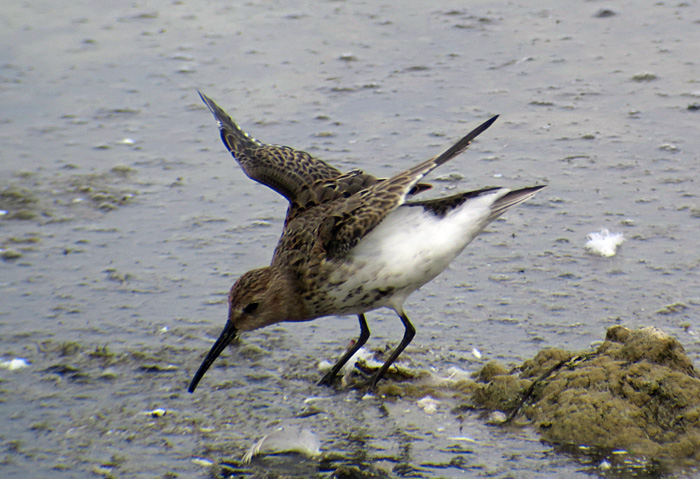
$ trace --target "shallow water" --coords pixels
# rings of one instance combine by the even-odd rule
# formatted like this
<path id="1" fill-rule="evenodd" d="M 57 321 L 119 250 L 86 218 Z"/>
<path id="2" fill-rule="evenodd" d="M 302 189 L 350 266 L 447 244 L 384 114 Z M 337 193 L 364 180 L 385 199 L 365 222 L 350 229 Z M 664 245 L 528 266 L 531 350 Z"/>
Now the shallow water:
<path id="1" fill-rule="evenodd" d="M 411 297 L 406 308 L 419 332 L 403 359 L 442 375 L 453 365 L 471 371 L 492 358 L 514 364 L 548 346 L 580 350 L 601 339 L 609 325 L 655 326 L 679 338 L 696 364 L 700 350 L 696 333 L 700 285 L 700 201 L 698 197 L 700 71 L 697 60 L 700 15 L 694 3 L 626 2 L 616 4 L 494 1 L 384 4 L 336 1 L 254 2 L 143 2 L 126 6 L 75 1 L 68 6 L 39 2 L 6 2 L 1 9 L 0 116 L 0 190 L 18 192 L 0 222 L 0 247 L 21 256 L 0 262 L 0 358 L 27 358 L 30 368 L 0 371 L 0 468 L 4 477 L 84 477 L 89 473 L 122 477 L 208 477 L 210 469 L 191 460 L 234 463 L 279 421 L 302 425 L 319 434 L 322 452 L 339 454 L 340 459 L 299 461 L 295 456 L 257 459 L 241 473 L 255 476 L 272 467 L 278 474 L 305 477 L 348 463 L 375 467 L 392 477 L 596 477 L 598 463 L 542 445 L 534 430 L 490 427 L 475 414 L 456 413 L 448 402 L 429 417 L 410 399 L 361 399 L 361 394 L 316 387 L 318 360 L 335 358 L 358 332 L 354 318 L 328 318 L 309 323 L 282 325 L 249 334 L 214 365 L 194 395 L 186 393 L 186 385 L 226 320 L 225 292 L 241 273 L 269 262 L 286 208 L 283 198 L 247 179 L 222 147 L 214 120 L 196 95 L 197 87 L 214 99 L 257 139 L 307 150 L 345 170 L 357 167 L 383 177 L 436 154 L 492 113 L 502 116 L 465 154 L 436 172 L 434 195 L 492 185 L 517 187 L 547 183 L 548 188 L 489 227 L 441 276 Z M 398 342 L 403 330 L 393 313 L 370 312 L 371 348 Z M 583 250 L 587 234 L 606 228 L 627 238 L 614 258 L 593 257 Z M 308 415 L 308 397 L 321 396 L 318 414 Z M 8 219 L 18 208 L 29 212 L 26 220 Z M 162 418 L 143 414 L 157 407 L 168 410 Z M 456 435 L 473 439 L 454 448 Z"/>

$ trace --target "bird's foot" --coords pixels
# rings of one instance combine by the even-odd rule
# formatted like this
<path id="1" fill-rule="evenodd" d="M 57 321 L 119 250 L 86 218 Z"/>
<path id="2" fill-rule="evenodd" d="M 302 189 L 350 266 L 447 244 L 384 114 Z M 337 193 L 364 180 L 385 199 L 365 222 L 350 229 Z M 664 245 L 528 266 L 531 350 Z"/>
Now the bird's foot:
<path id="1" fill-rule="evenodd" d="M 325 374 L 317 384 L 317 386 L 325 386 L 332 387 L 337 378 L 337 373 L 332 370 L 329 371 L 329 372 Z"/>
<path id="2" fill-rule="evenodd" d="M 377 384 L 381 378 L 382 378 L 383 374 L 379 374 L 380 372 L 381 371 L 377 371 L 377 372 L 368 377 L 365 381 L 362 382 L 362 385 L 367 388 L 368 391 L 374 391 L 376 388 Z"/>

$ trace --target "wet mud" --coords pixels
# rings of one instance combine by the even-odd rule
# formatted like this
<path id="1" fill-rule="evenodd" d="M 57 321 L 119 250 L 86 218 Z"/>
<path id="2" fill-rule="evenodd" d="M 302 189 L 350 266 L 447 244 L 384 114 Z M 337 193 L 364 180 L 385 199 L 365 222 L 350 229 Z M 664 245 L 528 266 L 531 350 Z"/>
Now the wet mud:
<path id="1" fill-rule="evenodd" d="M 557 477 L 697 477 L 696 418 L 691 396 L 696 381 L 688 365 L 700 361 L 698 314 L 700 283 L 698 122 L 700 87 L 698 15 L 694 4 L 627 0 L 616 4 L 476 1 L 378 3 L 306 0 L 258 2 L 189 1 L 98 4 L 81 0 L 61 4 L 42 0 L 0 5 L 0 329 L 0 478 L 348 477 L 544 478 Z M 309 151 L 344 171 L 358 168 L 383 178 L 442 151 L 478 123 L 497 113 L 500 119 L 462 155 L 427 179 L 434 185 L 426 198 L 492 186 L 549 185 L 539 196 L 488 227 L 443 274 L 410 297 L 405 308 L 418 332 L 392 375 L 371 395 L 361 388 L 360 369 L 336 388 L 316 387 L 325 363 L 332 363 L 358 333 L 356 318 L 333 317 L 302 324 L 285 324 L 243 335 L 213 366 L 194 395 L 185 388 L 226 320 L 226 291 L 243 272 L 269 263 L 287 208 L 283 198 L 246 178 L 225 150 L 197 88 L 213 98 L 256 138 Z M 400 339 L 404 329 L 392 312 L 369 312 L 369 353 L 379 362 Z M 307 457 L 309 443 L 290 447 L 307 452 L 245 454 L 280 428 L 315 436 L 321 454 Z M 625 239 L 610 257 L 586 252 L 588 235 L 606 230 Z M 636 342 L 650 325 L 667 334 Z"/>
<path id="2" fill-rule="evenodd" d="M 275 373 L 270 352 L 257 344 L 238 344 L 218 368 L 235 368 L 230 362 L 250 362 L 238 379 L 215 382 L 205 398 L 186 394 L 188 362 L 197 351 L 169 346 L 117 351 L 106 345 L 91 346 L 76 342 L 43 341 L 15 352 L 27 359 L 27 367 L 11 373 L 34 379 L 12 391 L 0 382 L 4 404 L 14 410 L 9 422 L 25 421 L 38 442 L 8 441 L 2 464 L 11 465 L 22 458 L 49 461 L 58 476 L 88 467 L 93 473 L 107 477 L 135 473 L 138 462 L 164 453 L 201 468 L 210 477 L 335 477 L 340 478 L 451 477 L 459 471 L 489 476 L 497 472 L 474 458 L 480 451 L 498 447 L 497 437 L 518 437 L 545 444 L 594 473 L 609 477 L 673 477 L 697 470 L 700 432 L 697 397 L 700 392 L 700 379 L 678 340 L 652 327 L 634 330 L 617 325 L 609 329 L 604 342 L 592 350 L 575 352 L 546 348 L 513 369 L 493 360 L 472 373 L 456 368 L 438 372 L 429 367 L 430 355 L 416 349 L 373 391 L 366 390 L 365 381 L 377 365 L 359 362 L 346 379 L 346 386 L 309 388 L 319 371 L 302 369 L 310 363 L 293 361 Z M 321 445 L 320 451 L 293 438 L 279 450 L 271 449 L 244 459 L 246 449 L 279 426 L 298 431 L 301 426 Z M 403 448 L 387 448 L 377 429 L 365 423 L 371 417 L 378 423 L 411 421 L 404 426 L 394 426 L 392 437 L 403 437 Z M 169 462 L 141 469 L 162 472 L 161 477 L 177 477 L 181 466 Z M 439 448 L 424 456 L 411 451 L 426 433 Z M 193 328 L 184 325 L 171 331 L 152 331 L 161 338 L 188 337 Z M 40 446 L 43 438 L 50 438 L 63 453 L 49 458 Z M 257 384 L 260 392 L 244 397 L 238 394 L 243 384 Z M 25 410 L 18 404 L 24 396 L 41 405 L 35 409 Z M 284 397 L 271 401 L 277 390 L 304 400 L 288 402 Z M 68 407 L 73 412 L 58 422 L 53 415 Z M 203 446 L 190 457 L 192 437 Z M 486 436 L 474 436 L 478 424 L 489 432 Z M 190 405 L 207 405 L 205 414 Z M 374 351 L 379 359 L 385 351 Z M 110 406 L 101 405 L 108 396 Z"/>
<path id="3" fill-rule="evenodd" d="M 50 221 L 68 221 L 75 218 L 85 218 L 86 211 L 71 211 L 81 207 L 104 211 L 114 210 L 129 203 L 138 194 L 137 185 L 133 184 L 131 188 L 125 188 L 124 182 L 136 172 L 132 168 L 125 166 L 116 166 L 105 172 L 84 174 L 74 173 L 64 173 L 48 180 L 30 172 L 16 172 L 13 179 L 0 192 L 0 209 L 4 220 L 33 220 L 39 223 Z M 64 169 L 68 171 L 80 168 L 74 165 L 68 165 Z"/>

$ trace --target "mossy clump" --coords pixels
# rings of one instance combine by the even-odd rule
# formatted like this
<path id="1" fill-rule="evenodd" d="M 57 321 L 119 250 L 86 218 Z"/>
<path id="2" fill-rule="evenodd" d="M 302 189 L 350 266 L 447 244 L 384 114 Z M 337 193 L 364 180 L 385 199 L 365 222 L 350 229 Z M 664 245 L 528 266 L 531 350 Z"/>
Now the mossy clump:
<path id="1" fill-rule="evenodd" d="M 473 399 L 476 405 L 490 410 L 503 411 L 511 411 L 517 408 L 521 401 L 525 393 L 531 385 L 531 381 L 519 378 L 514 375 L 499 375 L 493 377 L 490 381 L 475 391 Z"/>
<path id="2" fill-rule="evenodd" d="M 27 221 L 28 220 L 32 220 L 38 217 L 38 213 L 32 210 L 28 209 L 20 209 L 6 216 L 8 219 L 21 220 Z"/>
<path id="3" fill-rule="evenodd" d="M 71 341 L 67 341 L 59 344 L 58 346 L 59 350 L 59 354 L 64 357 L 73 356 L 77 354 L 81 351 L 82 347 L 79 343 Z"/>
<path id="4" fill-rule="evenodd" d="M 528 378 L 536 378 L 548 373 L 552 369 L 572 359 L 575 355 L 574 353 L 557 348 L 547 348 L 538 352 L 533 359 L 526 360 L 519 369 L 521 377 Z"/>
<path id="5" fill-rule="evenodd" d="M 19 205 L 29 205 L 37 202 L 38 201 L 35 195 L 28 189 L 12 185 L 0 190 L 0 209 L 10 209 Z"/>
<path id="6" fill-rule="evenodd" d="M 21 252 L 11 249 L 6 249 L 0 252 L 0 258 L 5 261 L 10 261 L 15 260 L 23 256 Z"/>
<path id="7" fill-rule="evenodd" d="M 596 350 L 578 353 L 555 348 L 545 349 L 512 371 L 495 362 L 488 363 L 474 375 L 476 388 L 464 390 L 464 401 L 479 408 L 508 414 L 508 422 L 524 416 L 548 442 L 567 447 L 585 446 L 591 450 L 623 450 L 651 460 L 700 462 L 700 377 L 678 340 L 653 327 L 634 330 L 615 325 L 607 331 L 606 339 Z"/>
<path id="8" fill-rule="evenodd" d="M 652 327 L 632 331 L 619 325 L 609 329 L 605 342 L 594 352 L 572 357 L 568 361 L 563 357 L 559 367 L 553 366 L 549 374 L 538 379 L 522 411 L 539 429 L 544 439 L 555 444 L 581 444 L 608 449 L 623 449 L 635 453 L 663 459 L 676 458 L 700 461 L 700 379 L 680 343 L 674 338 Z"/>
<path id="9" fill-rule="evenodd" d="M 87 355 L 91 357 L 97 359 L 101 359 L 105 361 L 109 362 L 115 359 L 116 355 L 111 351 L 110 351 L 106 345 L 101 346 L 96 346 L 94 350 Z"/>
<path id="10" fill-rule="evenodd" d="M 124 178 L 136 172 L 136 170 L 128 166 L 124 165 L 118 165 L 111 168 L 110 172 L 115 175 Z"/>
<path id="11" fill-rule="evenodd" d="M 490 361 L 479 370 L 475 375 L 475 379 L 479 382 L 487 383 L 491 381 L 494 377 L 507 374 L 509 373 L 509 369 L 508 369 L 497 361 Z"/>
<path id="12" fill-rule="evenodd" d="M 688 306 L 683 303 L 678 302 L 671 304 L 665 306 L 656 312 L 657 314 L 664 315 L 671 315 L 688 309 Z"/>

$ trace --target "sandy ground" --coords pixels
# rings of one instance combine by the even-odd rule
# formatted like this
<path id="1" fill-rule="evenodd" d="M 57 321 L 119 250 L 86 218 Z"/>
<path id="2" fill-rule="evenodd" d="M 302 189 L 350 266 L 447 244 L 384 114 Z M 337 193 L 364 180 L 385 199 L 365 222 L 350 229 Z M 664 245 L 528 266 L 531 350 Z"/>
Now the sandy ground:
<path id="1" fill-rule="evenodd" d="M 695 2 L 494 2 L 388 3 L 329 1 L 92 3 L 6 2 L 0 7 L 0 246 L 0 358 L 25 358 L 30 367 L 0 371 L 0 467 L 3 477 L 209 477 L 208 462 L 236 464 L 251 445 L 281 422 L 304 426 L 319 436 L 324 462 L 286 456 L 241 467 L 241 478 L 269 474 L 308 477 L 352 465 L 394 477 L 595 477 L 602 474 L 598 458 L 555 451 L 530 430 L 490 427 L 476 414 L 454 411 L 448 402 L 430 416 L 411 399 L 363 399 L 355 392 L 316 388 L 318 360 L 335 358 L 358 332 L 354 318 L 330 318 L 306 324 L 284 325 L 246 335 L 238 349 L 230 349 L 191 396 L 185 385 L 226 320 L 225 292 L 241 273 L 269 262 L 286 208 L 283 198 L 247 179 L 224 150 L 212 118 L 195 91 L 206 92 L 258 139 L 305 149 L 343 169 L 359 168 L 383 177 L 436 154 L 491 114 L 502 116 L 466 153 L 434 174 L 434 196 L 491 185 L 516 187 L 547 183 L 550 187 L 488 228 L 441 276 L 410 298 L 407 309 L 419 332 L 404 358 L 408 365 L 446 375 L 452 366 L 471 372 L 492 358 L 515 365 L 547 346 L 581 350 L 603 339 L 605 328 L 619 323 L 632 328 L 653 325 L 678 338 L 697 365 L 700 276 L 699 124 L 700 118 L 700 13 Z M 403 330 L 393 313 L 370 312 L 371 347 L 382 349 L 400 339 Z M 627 238 L 615 257 L 603 258 L 585 253 L 586 235 L 606 228 Z M 163 407 L 165 416 L 145 413 Z"/>

